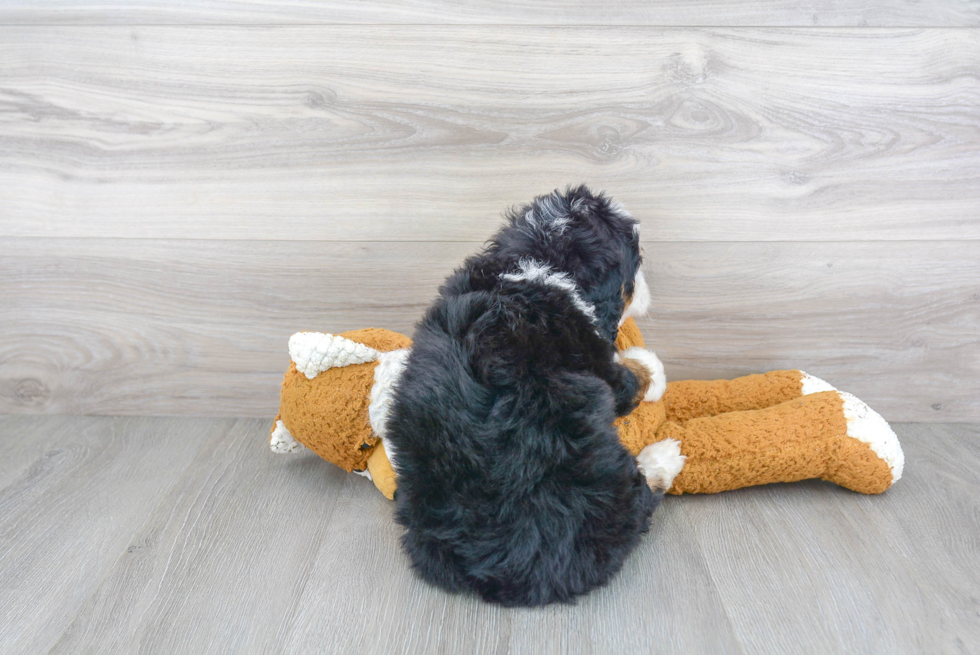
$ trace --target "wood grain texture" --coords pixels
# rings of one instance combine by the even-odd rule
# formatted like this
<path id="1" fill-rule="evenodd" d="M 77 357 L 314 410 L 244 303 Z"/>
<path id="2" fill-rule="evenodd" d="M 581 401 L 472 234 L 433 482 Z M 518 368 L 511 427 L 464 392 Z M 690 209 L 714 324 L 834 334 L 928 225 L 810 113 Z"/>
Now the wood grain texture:
<path id="1" fill-rule="evenodd" d="M 288 364 L 287 339 L 299 330 L 338 331 L 378 325 L 409 334 L 446 275 L 480 244 L 338 243 L 68 239 L 2 239 L 0 247 L 0 409 L 9 413 L 164 414 L 273 417 L 277 411 L 281 376 Z M 890 420 L 976 420 L 980 413 L 980 243 L 962 242 L 643 244 L 654 303 L 649 317 L 641 322 L 649 345 L 663 358 L 670 379 L 730 377 L 779 368 L 802 368 L 858 395 Z"/>
<path id="2" fill-rule="evenodd" d="M 43 459 L 45 453 L 57 449 L 55 445 L 63 442 L 65 436 L 70 436 L 71 432 L 77 429 L 76 417 L 70 416 L 47 416 L 44 421 L 35 421 L 31 415 L 13 415 L 3 417 L 2 433 L 8 436 L 3 443 L 3 454 L 4 464 L 0 469 L 0 490 L 18 478 L 35 463 Z M 42 428 L 48 439 L 42 440 L 26 437 Z M 25 435 L 24 438 L 18 438 L 14 435 Z"/>
<path id="3" fill-rule="evenodd" d="M 0 236 L 461 241 L 483 240 L 504 207 L 569 183 L 587 182 L 610 191 L 649 224 L 646 239 L 671 241 L 980 239 L 980 31 L 969 29 L 696 29 L 497 26 L 347 26 L 283 27 L 3 27 L 0 39 Z"/>
<path id="4" fill-rule="evenodd" d="M 400 550 L 391 505 L 366 480 L 348 475 L 308 453 L 292 457 L 275 456 L 266 449 L 268 427 L 264 421 L 237 422 L 231 431 L 226 423 L 210 419 L 201 424 L 222 425 L 224 433 L 207 441 L 185 474 L 149 518 L 51 652 L 234 652 L 575 653 L 638 652 L 651 643 L 664 644 L 669 652 L 701 653 L 740 652 L 688 526 L 676 506 L 658 512 L 651 534 L 614 582 L 572 606 L 555 606 L 539 610 L 506 610 L 467 596 L 449 596 L 415 578 Z M 608 629 L 639 609 L 644 618 L 628 631 Z"/>
<path id="5" fill-rule="evenodd" d="M 380 507 L 355 505 L 355 511 L 334 512 L 334 537 L 320 551 L 290 627 L 287 652 L 550 653 L 615 653 L 646 652 L 653 643 L 664 652 L 711 653 L 740 652 L 690 531 L 677 507 L 665 506 L 654 519 L 651 535 L 628 561 L 620 575 L 607 586 L 569 606 L 510 610 L 484 604 L 473 596 L 446 596 L 408 574 L 408 562 L 396 543 L 401 530 L 393 523 L 390 505 L 379 499 Z M 372 486 L 360 483 L 350 496 L 360 499 L 364 489 L 375 498 L 379 497 Z M 364 607 L 372 608 L 373 620 L 367 630 L 363 624 Z M 350 534 L 364 535 L 360 540 L 349 539 Z M 324 615 L 324 606 L 331 608 L 329 619 Z M 705 624 L 713 627 L 706 635 Z"/>
<path id="6" fill-rule="evenodd" d="M 973 652 L 980 647 L 980 623 L 976 595 L 980 579 L 974 564 L 980 554 L 980 522 L 973 497 L 980 482 L 980 433 L 976 426 L 934 426 L 896 425 L 908 461 L 904 477 L 882 496 L 863 496 L 819 482 L 758 487 L 715 496 L 691 497 L 683 504 L 741 644 L 753 653 L 900 652 Z"/>
<path id="7" fill-rule="evenodd" d="M 47 652 L 109 571 L 149 513 L 163 498 L 167 489 L 192 460 L 203 439 L 214 428 L 215 422 L 196 422 L 192 420 L 70 417 L 37 418 L 29 427 L 21 421 L 3 421 L 0 430 L 0 446 L 4 452 L 30 448 L 37 457 L 25 470 L 22 457 L 0 458 L 0 478 L 5 484 L 0 494 L 0 652 Z"/>
<path id="8" fill-rule="evenodd" d="M 133 536 L 128 547 L 51 651 L 55 653 L 277 652 L 300 600 L 315 556 L 325 539 L 358 538 L 357 534 L 333 534 L 332 513 L 352 511 L 337 492 L 349 481 L 346 474 L 309 453 L 295 458 L 278 458 L 268 450 L 268 428 L 264 421 L 204 421 L 221 427 L 204 445 L 187 471 Z"/>
<path id="9" fill-rule="evenodd" d="M 874 243 L 768 244 L 661 244 L 645 247 L 654 308 L 642 325 L 647 342 L 667 362 L 669 379 L 718 379 L 778 369 L 802 369 L 864 399 L 891 421 L 975 420 L 980 410 L 980 244 L 973 242 L 882 242 Z"/>
<path id="10" fill-rule="evenodd" d="M 489 606 L 470 596 L 450 596 L 417 580 L 400 550 L 391 506 L 367 480 L 344 473 L 309 453 L 284 457 L 268 452 L 266 420 L 73 418 L 77 432 L 67 435 L 64 417 L 0 417 L 0 450 L 57 441 L 71 457 L 44 460 L 1 490 L 0 528 L 0 652 L 105 653 L 205 652 L 268 653 L 318 652 L 479 653 L 894 653 L 975 652 L 980 646 L 980 619 L 976 604 L 980 525 L 974 500 L 980 488 L 980 428 L 976 425 L 895 425 L 907 457 L 906 476 L 882 496 L 861 496 L 822 482 L 775 485 L 708 496 L 668 497 L 654 516 L 651 530 L 612 583 L 571 605 L 525 610 Z M 10 460 L 0 457 L 0 479 L 9 479 Z"/>
<path id="11" fill-rule="evenodd" d="M 47 1 L 41 4 L 22 0 L 8 0 L 0 6 L 0 24 L 256 24 L 279 23 L 422 23 L 445 24 L 470 23 L 583 25 L 866 26 L 980 26 L 980 8 L 972 0 L 945 0 L 936 2 L 847 0 L 792 1 L 758 0 L 749 3 L 732 0 L 620 0 L 598 4 L 586 1 L 468 0 L 450 3 L 433 0 L 407 3 L 389 0 L 367 2 L 299 0 L 285 4 L 262 0 L 214 0 L 207 2 L 152 0 L 106 0 L 96 4 L 70 0 Z"/>
<path id="12" fill-rule="evenodd" d="M 902 547 L 901 556 L 908 574 L 923 592 L 920 604 L 928 606 L 920 616 L 939 627 L 942 649 L 921 640 L 915 641 L 926 651 L 967 652 L 980 650 L 980 598 L 976 595 L 980 585 L 980 572 L 972 563 L 980 560 L 980 521 L 975 492 L 980 476 L 980 425 L 970 424 L 954 426 L 908 425 L 900 432 L 916 479 L 921 479 L 932 489 L 931 493 L 907 494 L 896 502 L 902 503 L 899 511 L 891 511 L 887 505 L 862 504 L 876 532 Z M 942 498 L 939 502 L 933 501 L 933 493 Z"/>
<path id="13" fill-rule="evenodd" d="M 5 301 L 1 307 L 0 394 L 11 411 L 148 415 L 163 414 L 274 416 L 278 407 L 279 385 L 289 362 L 286 346 L 290 334 L 300 330 L 342 331 L 374 325 L 408 332 L 434 296 L 439 283 L 475 244 L 306 244 L 286 242 L 220 242 L 41 239 L 6 242 L 11 248 L 0 253 L 0 293 Z"/>

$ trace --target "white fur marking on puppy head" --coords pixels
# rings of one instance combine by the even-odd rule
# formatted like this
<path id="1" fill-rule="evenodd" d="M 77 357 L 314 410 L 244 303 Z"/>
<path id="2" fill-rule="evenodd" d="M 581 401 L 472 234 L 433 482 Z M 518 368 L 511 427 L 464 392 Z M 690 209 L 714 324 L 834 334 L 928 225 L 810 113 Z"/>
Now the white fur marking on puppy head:
<path id="1" fill-rule="evenodd" d="M 807 395 L 827 391 L 834 391 L 837 389 L 820 378 L 810 375 L 803 371 L 800 371 L 801 375 L 801 395 Z"/>
<path id="2" fill-rule="evenodd" d="M 554 230 L 560 235 L 565 233 L 570 222 L 570 218 L 566 216 L 562 217 L 556 218 L 550 223 L 550 227 Z"/>
<path id="3" fill-rule="evenodd" d="M 277 420 L 273 431 L 270 436 L 270 449 L 274 452 L 280 454 L 284 454 L 296 452 L 306 448 L 300 442 L 296 441 L 284 424 L 282 420 Z"/>
<path id="4" fill-rule="evenodd" d="M 581 311 L 594 325 L 597 321 L 594 306 L 582 299 L 577 286 L 568 274 L 560 272 L 555 272 L 547 265 L 525 257 L 518 262 L 519 273 L 509 273 L 501 275 L 501 279 L 514 282 L 527 281 L 554 287 L 566 292 L 577 309 Z"/>
<path id="5" fill-rule="evenodd" d="M 638 268 L 634 280 L 634 290 L 631 302 L 624 312 L 619 324 L 620 326 L 629 318 L 634 317 L 644 316 L 649 310 L 651 302 L 650 290 L 647 284 L 642 270 Z"/>
<path id="6" fill-rule="evenodd" d="M 847 424 L 847 435 L 869 445 L 874 453 L 886 463 L 891 469 L 893 483 L 901 478 L 904 467 L 904 454 L 896 435 L 887 422 L 864 402 L 849 393 L 837 391 L 843 401 L 843 411 Z"/>
<path id="7" fill-rule="evenodd" d="M 658 401 L 663 395 L 666 389 L 667 384 L 664 367 L 662 363 L 654 352 L 641 347 L 635 346 L 629 348 L 622 352 L 622 357 L 635 360 L 639 362 L 650 372 L 651 378 L 651 383 L 645 395 L 643 400 L 649 402 Z"/>
<path id="8" fill-rule="evenodd" d="M 649 486 L 655 490 L 660 490 L 665 492 L 671 488 L 674 480 L 683 468 L 687 457 L 681 454 L 679 441 L 668 438 L 646 446 L 636 458 L 638 467 L 646 478 Z"/>
<path id="9" fill-rule="evenodd" d="M 535 200 L 533 207 L 525 213 L 525 221 L 530 228 L 529 233 L 537 230 L 539 234 L 546 236 L 550 233 L 545 230 L 550 230 L 560 235 L 564 234 L 570 224 L 571 220 L 568 210 L 558 196 L 552 194 Z M 581 200 L 576 200 L 570 205 L 573 211 L 578 209 L 577 203 Z"/>
<path id="10" fill-rule="evenodd" d="M 535 199 L 534 205 L 538 210 L 543 222 L 548 223 L 558 218 L 567 217 L 567 211 L 562 199 L 557 192 L 544 196 Z"/>
<path id="11" fill-rule="evenodd" d="M 290 356 L 297 369 L 309 379 L 313 379 L 322 372 L 331 368 L 371 362 L 378 358 L 379 352 L 369 347 L 340 336 L 316 332 L 297 332 L 290 337 L 288 347 Z"/>

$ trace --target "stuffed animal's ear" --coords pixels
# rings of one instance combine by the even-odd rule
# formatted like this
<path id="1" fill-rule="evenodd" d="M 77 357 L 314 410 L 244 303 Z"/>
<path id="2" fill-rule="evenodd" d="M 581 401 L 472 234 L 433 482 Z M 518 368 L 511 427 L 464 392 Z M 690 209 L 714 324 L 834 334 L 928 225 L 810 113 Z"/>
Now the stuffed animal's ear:
<path id="1" fill-rule="evenodd" d="M 315 332 L 297 332 L 289 340 L 289 354 L 297 369 L 311 380 L 322 372 L 331 368 L 365 363 L 375 361 L 380 355 L 379 351 L 341 336 Z"/>

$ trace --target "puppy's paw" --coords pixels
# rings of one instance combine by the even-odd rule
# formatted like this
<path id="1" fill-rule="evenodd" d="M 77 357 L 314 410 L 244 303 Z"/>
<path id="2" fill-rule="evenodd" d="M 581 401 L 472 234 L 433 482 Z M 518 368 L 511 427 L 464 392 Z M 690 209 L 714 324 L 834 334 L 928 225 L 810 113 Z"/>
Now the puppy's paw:
<path id="1" fill-rule="evenodd" d="M 663 396 L 667 384 L 663 364 L 653 352 L 643 348 L 634 346 L 622 352 L 622 363 L 631 369 L 641 381 L 648 380 L 648 384 L 640 388 L 644 390 L 641 400 L 646 401 L 657 401 Z M 638 368 L 644 368 L 646 375 L 642 376 L 638 372 Z"/>
<path id="2" fill-rule="evenodd" d="M 650 488 L 655 491 L 666 491 L 670 489 L 676 476 L 681 472 L 686 461 L 686 456 L 681 454 L 679 441 L 668 438 L 645 447 L 636 458 L 638 467 L 645 477 Z"/>

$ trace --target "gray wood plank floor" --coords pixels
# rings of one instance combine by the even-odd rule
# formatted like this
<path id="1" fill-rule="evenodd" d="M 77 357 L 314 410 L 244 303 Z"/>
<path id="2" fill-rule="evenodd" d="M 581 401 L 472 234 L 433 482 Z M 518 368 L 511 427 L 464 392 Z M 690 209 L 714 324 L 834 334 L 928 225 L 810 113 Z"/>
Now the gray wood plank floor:
<path id="1" fill-rule="evenodd" d="M 980 490 L 980 425 L 897 424 L 908 460 L 905 478 L 883 496 L 865 497 L 819 482 L 770 486 L 711 496 L 668 498 L 655 516 L 651 530 L 614 582 L 573 605 L 508 611 L 465 596 L 451 596 L 424 585 L 411 574 L 400 551 L 391 507 L 366 480 L 344 473 L 311 455 L 274 456 L 265 448 L 268 420 L 0 416 L 0 652 L 113 653 L 194 652 L 617 653 L 621 652 L 704 653 L 967 653 L 980 651 L 980 517 L 976 499 Z"/>

